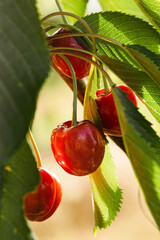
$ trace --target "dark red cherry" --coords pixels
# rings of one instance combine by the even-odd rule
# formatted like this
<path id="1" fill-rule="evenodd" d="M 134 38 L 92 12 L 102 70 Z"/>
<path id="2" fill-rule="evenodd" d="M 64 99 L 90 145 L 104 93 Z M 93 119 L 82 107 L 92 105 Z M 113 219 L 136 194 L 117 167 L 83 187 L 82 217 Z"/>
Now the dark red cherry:
<path id="1" fill-rule="evenodd" d="M 80 58 L 72 56 L 66 55 L 67 59 L 68 58 L 72 65 L 75 72 L 76 78 L 79 79 L 83 78 L 89 75 L 91 64 L 88 62 Z M 49 40 L 49 44 L 53 47 L 67 47 L 80 49 L 85 50 L 85 48 L 77 41 L 75 37 L 62 37 L 64 38 L 54 39 L 54 38 Z M 67 76 L 72 78 L 72 75 L 68 66 L 66 62 L 58 55 L 53 55 L 51 56 L 52 60 L 59 70 Z M 71 33 L 71 31 L 62 29 L 58 30 L 53 36 L 56 36 L 62 34 Z M 76 51 L 74 52 L 81 54 L 90 58 L 92 58 L 92 56 L 91 55 Z"/>
<path id="2" fill-rule="evenodd" d="M 104 94 L 104 89 L 98 89 L 96 93 L 97 96 L 96 101 L 98 108 L 99 113 L 102 121 L 103 131 L 109 135 L 117 136 L 121 136 L 122 135 L 118 118 L 117 112 L 114 101 L 112 92 L 111 90 L 106 94 Z M 128 87 L 124 85 L 119 85 L 118 87 L 123 91 L 127 93 L 127 97 L 132 101 L 135 106 L 137 106 L 137 100 L 135 95 L 133 91 Z"/>
<path id="3" fill-rule="evenodd" d="M 73 126 L 71 121 L 64 122 L 56 127 L 53 131 L 51 137 L 51 147 L 55 158 L 58 163 L 66 172 L 74 175 L 81 176 L 89 174 L 95 171 L 100 165 L 102 161 L 104 155 L 105 149 L 105 140 L 103 135 L 101 132 L 94 124 L 87 120 L 83 120 L 85 121 L 78 122 L 77 125 Z"/>
<path id="4" fill-rule="evenodd" d="M 40 173 L 41 180 L 40 183 L 36 189 L 35 192 L 28 193 L 24 198 L 24 212 L 27 219 L 31 221 L 41 221 L 45 220 L 53 214 L 49 214 L 53 208 L 58 194 L 57 191 L 58 187 L 57 186 L 57 180 L 45 169 L 41 167 L 41 168 L 38 169 Z"/>

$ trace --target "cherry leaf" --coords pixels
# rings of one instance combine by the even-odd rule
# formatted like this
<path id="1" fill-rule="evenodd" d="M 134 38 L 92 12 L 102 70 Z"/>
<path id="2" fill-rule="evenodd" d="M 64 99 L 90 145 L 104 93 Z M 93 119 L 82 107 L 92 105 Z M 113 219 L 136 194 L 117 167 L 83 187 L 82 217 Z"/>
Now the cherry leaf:
<path id="1" fill-rule="evenodd" d="M 122 44 L 129 45 L 133 45 L 138 44 L 145 47 L 150 50 L 156 53 L 160 53 L 160 36 L 158 32 L 147 22 L 141 19 L 134 16 L 128 15 L 124 13 L 118 12 L 104 11 L 106 12 L 101 12 L 92 14 L 83 18 L 89 25 L 93 32 L 101 35 L 110 37 L 114 41 L 111 43 L 110 41 L 106 42 L 96 38 L 96 41 L 98 45 L 97 48 L 99 54 L 103 56 L 105 52 L 109 57 L 122 61 L 130 62 L 130 59 L 127 53 L 124 53 L 123 49 L 117 47 L 115 40 Z M 80 27 L 80 29 L 86 32 L 86 28 L 77 21 L 76 26 Z"/>
<path id="2" fill-rule="evenodd" d="M 61 3 L 63 7 L 63 11 L 64 10 L 68 12 L 73 13 L 78 16 L 81 17 L 83 17 L 84 16 L 88 1 L 89 0 L 80 0 L 72 1 L 64 0 L 60 0 Z M 76 19 L 68 17 L 69 21 L 73 24 L 76 20 Z"/>
<path id="3" fill-rule="evenodd" d="M 0 64 L 1 68 L 0 75 L 0 153 L 1 161 L 4 161 L 8 159 L 18 147 L 25 137 L 30 122 L 33 117 L 36 105 L 36 99 L 41 86 L 47 76 L 49 68 L 49 56 L 41 29 L 37 11 L 35 5 L 35 1 L 28 1 L 22 0 L 20 1 L 6 0 L 0 2 Z"/>
<path id="4" fill-rule="evenodd" d="M 158 0 L 134 0 L 148 19 L 159 32 L 160 32 L 160 1 Z"/>
<path id="5" fill-rule="evenodd" d="M 96 124 L 100 129 L 102 128 L 101 123 L 100 117 L 99 115 L 97 106 L 95 100 L 96 96 L 96 92 L 98 83 L 98 79 L 97 72 L 94 66 L 92 66 L 88 80 L 88 82 L 85 93 L 84 104 L 84 119 L 87 119 Z"/>
<path id="6" fill-rule="evenodd" d="M 136 4 L 133 0 L 106 0 L 108 1 L 104 0 L 99 0 L 99 1 L 101 5 L 103 10 L 106 11 L 106 10 L 111 11 L 118 11 L 125 12 L 125 13 L 134 15 L 140 17 L 144 19 L 145 18 L 143 13 L 140 10 Z"/>
<path id="7" fill-rule="evenodd" d="M 24 195 L 29 191 L 33 191 L 39 180 L 37 168 L 36 164 L 28 145 L 24 140 L 30 124 L 33 118 L 35 110 L 37 97 L 41 86 L 47 76 L 49 69 L 49 56 L 42 32 L 39 20 L 35 1 L 15 0 L 0 1 L 0 64 L 1 68 L 0 75 L 0 160 L 0 240 L 10 239 L 15 240 L 30 240 L 34 238 L 23 216 L 23 204 L 22 200 Z"/>
<path id="8" fill-rule="evenodd" d="M 132 51 L 132 54 L 136 52 L 136 57 L 134 54 L 133 56 L 138 62 L 140 67 L 141 64 L 143 68 L 139 69 L 138 69 L 130 64 L 121 62 L 117 60 L 112 59 L 105 55 L 99 57 L 103 60 L 103 61 L 113 72 L 117 74 L 119 78 L 125 82 L 130 88 L 134 90 L 137 94 L 143 101 L 143 102 L 158 122 L 160 123 L 160 99 L 159 78 L 159 64 L 158 66 L 159 59 L 159 55 L 155 54 L 148 50 L 146 51 L 150 53 L 150 55 L 144 55 L 136 50 L 132 50 L 130 46 L 126 46 L 128 47 L 130 52 Z M 137 47 L 142 49 L 142 45 Z M 151 66 L 152 72 L 150 69 Z"/>
<path id="9" fill-rule="evenodd" d="M 159 177 L 160 175 L 160 139 L 152 128 L 150 122 L 148 122 L 128 98 L 127 98 L 125 93 L 115 86 L 112 90 L 120 123 L 122 134 L 123 139 L 126 151 L 128 156 L 130 160 L 140 185 L 146 201 L 156 223 L 159 229 L 160 227 L 160 191 L 159 193 L 160 185 Z"/>
<path id="10" fill-rule="evenodd" d="M 31 151 L 26 141 L 24 141 L 19 148 L 11 158 L 7 161 L 6 165 L 0 165 L 0 239 L 3 240 L 7 239 L 18 240 L 31 240 L 35 239 L 29 228 L 28 224 L 24 218 L 23 207 L 23 198 L 25 194 L 34 190 L 36 185 L 39 183 L 39 173 L 37 169 L 37 165 L 35 161 Z"/>
<path id="11" fill-rule="evenodd" d="M 94 230 L 96 231 L 97 228 L 105 228 L 110 225 L 117 215 L 118 210 L 119 212 L 122 196 L 122 192 L 119 186 L 116 176 L 115 168 L 114 164 L 109 148 L 107 144 L 108 142 L 106 138 L 106 142 L 105 155 L 103 161 L 99 168 L 94 173 L 90 175 L 90 179 L 92 188 L 93 199 L 94 209 L 95 222 L 95 226 Z M 84 119 L 87 119 L 91 121 L 95 124 L 101 129 L 101 121 L 98 113 L 97 106 L 95 101 L 98 82 L 98 78 L 96 68 L 92 67 L 89 78 L 88 77 L 88 82 L 85 95 L 84 104 Z"/>
<path id="12" fill-rule="evenodd" d="M 160 36 L 156 30 L 149 24 L 141 19 L 128 15 L 118 12 L 106 12 L 102 13 L 96 13 L 91 15 L 84 18 L 90 26 L 93 32 L 106 36 L 111 38 L 111 40 L 105 41 L 96 37 L 96 44 L 97 52 L 98 56 L 102 59 L 103 63 L 131 88 L 132 88 L 143 101 L 146 105 L 149 110 L 159 123 L 160 121 L 160 102 L 159 87 L 157 86 L 157 82 L 159 78 L 159 66 L 160 42 Z M 78 24 L 85 32 L 85 30 L 79 23 L 75 23 Z M 133 46 L 140 46 L 135 49 L 133 51 Z M 154 73 L 154 82 L 152 78 Z M 116 40 L 120 43 L 117 45 Z M 132 52 L 136 53 L 136 57 Z M 151 68 L 147 67 L 151 64 Z M 152 69 L 149 74 L 149 69 Z"/>
<path id="13" fill-rule="evenodd" d="M 136 61 L 149 76 L 160 86 L 160 54 L 156 54 L 153 52 L 142 46 L 138 45 L 127 45 L 129 46 L 125 46 L 125 47 L 134 58 Z"/>
<path id="14" fill-rule="evenodd" d="M 97 171 L 96 171 L 90 175 L 91 184 L 93 195 L 94 212 L 95 218 L 95 231 L 97 228 L 105 228 L 110 225 L 112 221 L 114 221 L 117 214 L 120 210 L 120 206 L 122 197 L 122 192 L 119 186 L 115 173 L 115 166 L 109 149 L 108 145 L 106 145 L 105 154 L 102 164 L 100 166 Z"/>

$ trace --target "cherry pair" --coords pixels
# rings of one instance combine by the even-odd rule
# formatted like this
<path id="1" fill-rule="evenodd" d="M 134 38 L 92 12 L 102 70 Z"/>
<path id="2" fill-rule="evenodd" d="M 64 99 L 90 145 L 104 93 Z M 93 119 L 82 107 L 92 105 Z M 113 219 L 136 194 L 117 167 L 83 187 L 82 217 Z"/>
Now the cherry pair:
<path id="1" fill-rule="evenodd" d="M 87 175 L 93 172 L 98 168 L 102 161 L 104 155 L 105 147 L 105 141 L 104 137 L 102 133 L 94 124 L 89 121 L 74 122 L 74 126 L 72 125 L 72 121 L 67 121 L 57 126 L 57 128 L 53 130 L 51 138 L 51 145 L 54 156 L 59 165 L 68 173 L 79 176 Z M 70 31 L 61 29 L 51 37 L 49 41 L 49 45 L 53 47 L 67 47 L 75 49 L 85 50 L 85 48 L 77 41 L 75 37 L 70 36 L 64 36 L 67 34 L 72 32 Z M 89 73 L 91 64 L 81 58 L 70 55 L 64 55 L 67 57 L 71 64 L 75 73 L 76 79 L 85 78 Z M 62 58 L 61 56 L 56 54 L 57 55 L 51 55 L 52 60 L 59 70 L 67 76 L 72 77 L 72 74 L 66 62 Z M 73 53 L 76 53 L 82 56 L 85 56 L 91 59 L 93 56 L 80 51 L 72 50 Z M 61 38 L 55 39 L 55 37 L 61 36 L 59 34 L 63 34 Z"/>
<path id="2" fill-rule="evenodd" d="M 105 149 L 105 141 L 103 133 L 92 123 L 89 121 L 84 120 L 84 121 L 79 122 L 74 126 L 72 126 L 72 121 L 68 121 L 61 124 L 57 126 L 57 128 L 53 130 L 51 138 L 51 145 L 54 156 L 59 165 L 68 173 L 79 176 L 87 175 L 95 171 L 100 165 L 102 161 L 104 155 Z M 98 108 L 99 113 L 102 121 L 103 131 L 109 135 L 122 136 L 120 127 L 117 113 L 111 89 L 107 94 L 104 93 L 104 89 L 98 89 L 96 93 L 97 96 L 96 101 Z M 65 34 L 70 33 L 72 32 L 65 30 L 61 29 L 51 37 L 49 41 L 49 45 L 53 47 L 68 47 L 73 48 L 84 49 L 78 42 L 75 37 L 66 37 Z M 91 64 L 85 61 L 80 58 L 69 55 L 66 55 L 73 67 L 77 79 L 85 77 L 89 74 Z M 51 55 L 52 61 L 58 68 L 62 72 L 67 76 L 72 77 L 70 70 L 66 62 L 60 56 L 56 54 L 57 55 Z M 136 97 L 134 93 L 131 89 L 124 85 L 120 85 L 119 88 L 123 91 L 127 93 L 127 97 L 137 106 L 137 102 Z M 61 34 L 64 34 L 63 38 L 53 39 Z M 90 54 L 80 53 L 83 55 L 92 58 Z M 76 50 L 71 51 L 77 52 Z"/>
<path id="3" fill-rule="evenodd" d="M 122 136 L 118 118 L 116 109 L 111 89 L 107 94 L 104 94 L 104 89 L 98 89 L 96 93 L 97 97 L 96 101 L 98 108 L 99 113 L 102 120 L 102 125 L 105 133 L 109 134 L 107 135 Z M 71 33 L 71 31 L 60 29 L 53 36 L 50 40 L 49 44 L 53 47 L 69 47 L 74 48 L 83 49 L 85 48 L 79 44 L 75 37 L 65 37 L 65 34 L 70 33 Z M 68 55 L 67 57 L 70 61 L 72 65 L 75 72 L 76 78 L 82 78 L 88 75 L 90 70 L 90 63 L 81 59 L 77 57 L 70 56 Z M 58 55 L 52 55 L 52 60 L 54 63 L 59 69 L 62 72 L 68 76 L 71 77 L 72 75 L 68 66 L 66 62 Z M 124 85 L 119 85 L 118 87 L 123 91 L 127 93 L 127 97 L 132 101 L 135 106 L 137 106 L 137 102 L 136 97 L 133 91 L 128 87 Z M 59 34 L 64 34 L 64 38 L 54 39 L 54 37 L 61 35 Z M 85 54 L 86 53 L 81 53 L 82 55 L 87 56 L 92 59 L 91 55 Z"/>

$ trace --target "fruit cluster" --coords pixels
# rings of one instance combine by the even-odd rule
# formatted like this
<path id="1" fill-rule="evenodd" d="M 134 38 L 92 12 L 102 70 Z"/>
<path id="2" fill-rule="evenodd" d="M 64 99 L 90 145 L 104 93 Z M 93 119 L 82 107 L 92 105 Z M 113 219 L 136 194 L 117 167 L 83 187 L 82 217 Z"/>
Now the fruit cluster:
<path id="1" fill-rule="evenodd" d="M 105 141 L 103 133 L 99 129 L 98 127 L 88 120 L 83 120 L 85 121 L 77 122 L 76 120 L 76 124 L 72 124 L 72 121 L 67 121 L 57 126 L 57 128 L 53 130 L 51 138 L 51 147 L 55 158 L 59 165 L 68 173 L 78 176 L 82 176 L 90 174 L 96 170 L 100 165 L 102 161 L 104 155 L 105 149 Z M 78 79 L 83 78 L 89 75 L 91 64 L 87 61 L 83 60 L 80 56 L 87 56 L 90 60 L 93 56 L 83 52 L 79 52 L 73 49 L 85 50 L 85 48 L 78 42 L 76 38 L 72 36 L 68 36 L 68 33 L 72 33 L 71 31 L 60 29 L 51 37 L 49 41 L 49 45 L 53 48 L 58 47 L 73 48 L 72 52 L 79 54 L 79 58 L 71 55 L 65 55 L 70 62 L 73 68 L 77 80 Z M 69 77 L 72 77 L 72 74 L 67 64 L 61 56 L 57 54 L 51 55 L 52 61 L 61 72 Z M 61 38 L 57 38 L 57 36 L 61 36 Z"/>
<path id="2" fill-rule="evenodd" d="M 104 89 L 98 89 L 96 93 L 96 100 L 95 98 L 103 129 L 103 133 L 98 127 L 88 120 L 79 121 L 67 121 L 57 126 L 53 131 L 51 135 L 51 146 L 56 162 L 68 173 L 77 176 L 84 176 L 93 173 L 100 165 L 103 159 L 105 151 L 105 140 L 104 133 L 120 137 L 122 135 L 113 96 L 111 88 L 106 94 Z M 35 192 L 26 194 L 24 201 L 25 217 L 32 221 L 43 221 L 52 215 L 55 211 L 60 203 L 62 195 L 62 192 L 60 184 L 56 177 L 40 166 L 38 169 L 41 177 L 41 181 Z M 73 49 L 80 49 L 85 50 L 85 48 L 78 42 L 76 38 L 72 36 L 67 36 L 72 32 L 70 31 L 61 29 L 53 35 L 49 40 L 49 45 L 53 48 L 57 47 L 65 49 L 66 48 L 73 48 L 72 52 L 76 52 L 82 56 L 86 56 L 91 59 L 92 56 L 82 51 L 81 53 Z M 86 61 L 80 57 L 74 56 L 72 54 L 64 56 L 68 59 L 72 66 L 76 79 L 84 78 L 89 74 L 91 65 L 90 62 Z M 52 63 L 64 74 L 71 78 L 73 75 L 66 61 L 62 57 L 61 55 L 55 54 L 51 54 Z M 128 87 L 124 85 L 119 85 L 118 88 L 125 92 L 128 98 L 132 101 L 135 106 L 137 106 L 137 101 L 134 92 Z"/>
<path id="3" fill-rule="evenodd" d="M 51 145 L 54 156 L 59 165 L 68 173 L 80 176 L 89 174 L 95 171 L 100 165 L 104 156 L 105 142 L 103 133 L 92 123 L 85 120 L 78 123 L 74 126 L 72 126 L 72 122 L 68 121 L 61 124 L 55 129 L 53 130 L 51 138 Z M 121 131 L 117 113 L 111 89 L 106 95 L 104 89 L 98 89 L 96 93 L 97 97 L 95 100 L 97 105 L 99 114 L 101 119 L 103 130 L 106 134 L 117 136 L 122 136 Z M 67 36 L 67 33 L 71 33 L 71 31 L 61 29 L 53 35 L 50 39 L 49 44 L 53 47 L 68 47 L 74 49 L 85 49 L 73 36 Z M 90 63 L 79 58 L 71 55 L 66 55 L 72 65 L 75 72 L 76 78 L 80 78 L 85 77 L 89 74 L 90 68 Z M 62 59 L 60 55 L 54 54 L 50 56 L 52 57 L 52 62 L 56 65 L 59 70 L 68 76 L 72 77 L 70 70 L 66 62 Z M 128 87 L 124 85 L 120 85 L 119 88 L 126 93 L 128 98 L 132 101 L 135 106 L 137 106 L 137 102 L 136 97 L 133 91 Z M 55 38 L 61 34 L 61 38 Z M 87 56 L 91 58 L 91 54 Z M 85 54 L 83 51 L 81 54 Z"/>
<path id="4" fill-rule="evenodd" d="M 96 93 L 97 96 L 96 101 L 99 113 L 102 121 L 102 125 L 105 133 L 109 135 L 119 136 L 123 135 L 121 133 L 119 122 L 115 105 L 111 89 L 110 89 L 108 93 L 105 94 L 105 90 L 103 89 L 98 89 Z M 64 35 L 71 32 L 72 31 L 61 29 L 60 29 L 51 37 L 54 37 L 50 39 L 49 43 L 53 48 L 56 47 L 67 47 L 75 49 L 75 48 L 80 49 L 84 49 L 84 47 L 79 43 L 78 42 L 75 37 L 68 37 Z M 80 58 L 68 55 L 65 56 L 68 58 L 72 65 L 75 72 L 76 78 L 82 78 L 88 76 L 90 70 L 90 66 L 91 64 L 89 62 L 85 61 Z M 54 55 L 55 54 L 51 55 L 52 59 L 52 60 L 59 70 L 65 74 L 70 77 L 72 77 L 72 75 L 66 62 L 58 55 L 56 54 Z M 135 106 L 137 106 L 137 100 L 135 94 L 128 86 L 122 85 L 117 86 L 128 95 L 126 96 L 132 101 Z M 63 33 L 62 38 L 54 39 L 56 37 L 61 34 Z M 86 55 L 90 58 L 92 58 L 91 55 L 86 54 L 82 52 L 81 55 Z"/>

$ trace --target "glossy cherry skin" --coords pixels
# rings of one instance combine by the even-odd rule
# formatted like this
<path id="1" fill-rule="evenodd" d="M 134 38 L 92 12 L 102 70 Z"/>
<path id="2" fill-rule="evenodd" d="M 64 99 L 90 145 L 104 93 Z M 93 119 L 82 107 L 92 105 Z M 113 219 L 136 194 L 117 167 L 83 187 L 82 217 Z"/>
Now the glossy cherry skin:
<path id="1" fill-rule="evenodd" d="M 96 101 L 98 108 L 99 113 L 102 121 L 103 131 L 109 135 L 117 136 L 121 136 L 122 135 L 118 118 L 117 112 L 114 101 L 113 95 L 111 89 L 108 94 L 104 94 L 104 89 L 98 89 L 96 93 L 97 96 Z M 137 106 L 137 100 L 135 95 L 133 91 L 128 87 L 124 85 L 119 85 L 118 87 L 123 91 L 127 93 L 127 97 L 132 101 L 135 106 Z"/>
<path id="2" fill-rule="evenodd" d="M 102 133 L 94 124 L 87 120 L 83 120 L 85 121 L 78 122 L 77 125 L 73 126 L 71 121 L 64 122 L 56 127 L 53 131 L 51 137 L 51 147 L 55 158 L 58 163 L 67 173 L 78 176 L 83 176 L 91 173 L 95 171 L 100 165 L 102 161 L 104 155 L 105 149 L 105 141 L 104 137 Z"/>
<path id="3" fill-rule="evenodd" d="M 53 213 L 53 209 L 56 210 L 57 206 L 56 208 L 53 206 L 57 205 L 56 201 L 59 193 L 56 191 L 60 190 L 57 188 L 58 183 L 54 176 L 51 175 L 47 170 L 43 168 L 38 169 L 40 173 L 41 181 L 37 188 L 36 188 L 35 192 L 29 193 L 24 197 L 24 210 L 26 218 L 31 221 L 43 221 L 50 217 Z M 59 201 L 60 197 L 58 200 Z"/>
<path id="4" fill-rule="evenodd" d="M 83 78 L 89 75 L 91 64 L 88 62 L 80 58 L 68 55 L 66 55 L 72 65 L 75 72 L 76 78 L 79 79 Z M 50 38 L 49 43 L 52 47 L 67 47 L 81 49 L 85 50 L 85 48 L 77 41 L 75 37 L 62 37 L 64 38 L 55 39 L 55 40 Z M 60 71 L 69 77 L 72 78 L 72 75 L 68 66 L 66 62 L 58 55 L 52 55 L 51 58 L 54 63 Z M 54 36 L 61 34 L 71 33 L 71 31 L 62 29 L 61 29 L 55 33 Z M 91 55 L 76 51 L 74 52 L 81 54 L 90 58 L 92 58 L 92 56 Z"/>
<path id="5" fill-rule="evenodd" d="M 45 219 L 44 220 L 48 218 L 53 215 L 54 211 L 55 212 L 59 205 L 62 199 L 62 190 L 61 185 L 58 178 L 52 173 L 51 174 L 52 178 L 55 180 L 56 188 L 56 194 L 54 203 L 52 207 L 48 213 L 44 216 Z"/>

